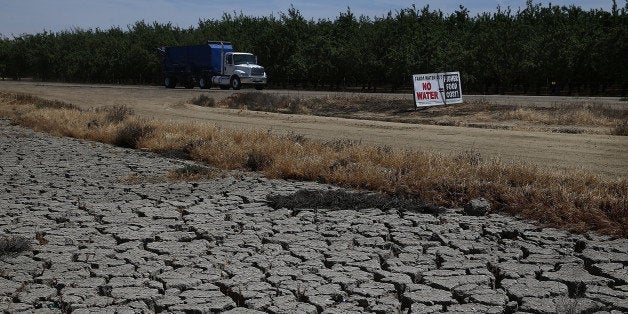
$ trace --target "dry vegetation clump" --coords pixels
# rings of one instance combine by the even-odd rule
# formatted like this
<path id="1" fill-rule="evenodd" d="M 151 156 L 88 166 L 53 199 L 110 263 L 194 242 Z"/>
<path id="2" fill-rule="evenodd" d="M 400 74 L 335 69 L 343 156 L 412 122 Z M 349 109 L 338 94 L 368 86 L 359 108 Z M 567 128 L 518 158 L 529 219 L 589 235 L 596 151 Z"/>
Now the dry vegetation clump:
<path id="1" fill-rule="evenodd" d="M 276 112 L 291 114 L 308 114 L 324 116 L 343 116 L 358 112 L 373 112 L 404 111 L 412 108 L 411 104 L 404 100 L 395 99 L 391 100 L 375 99 L 371 97 L 360 96 L 340 97 L 326 97 L 306 99 L 284 95 L 278 95 L 269 93 L 253 92 L 248 92 L 244 93 L 236 93 L 222 101 L 218 106 L 234 109 L 243 109 L 255 111 Z M 194 103 L 194 99 L 190 102 Z"/>
<path id="2" fill-rule="evenodd" d="M 135 185 L 147 183 L 156 184 L 154 183 L 174 182 L 183 181 L 187 182 L 213 179 L 222 175 L 220 170 L 198 165 L 191 164 L 169 171 L 164 175 L 154 175 L 148 176 L 136 173 L 131 174 L 127 176 L 118 179 L 117 182 L 122 184 Z"/>
<path id="3" fill-rule="evenodd" d="M 210 125 L 141 120 L 131 116 L 119 122 L 107 122 L 105 112 L 92 111 L 86 112 L 73 109 L 37 109 L 29 103 L 6 110 L 7 105 L 0 106 L 0 114 L 5 114 L 21 125 L 56 134 L 151 150 L 160 153 L 172 152 L 176 155 L 202 162 L 221 169 L 261 170 L 268 177 L 317 181 L 345 187 L 369 190 L 403 198 L 420 199 L 437 206 L 459 207 L 473 198 L 483 197 L 492 203 L 494 210 L 536 220 L 543 224 L 578 232 L 594 231 L 611 235 L 628 236 L 628 182 L 626 178 L 610 179 L 598 177 L 586 172 L 569 171 L 557 172 L 542 170 L 527 164 L 506 164 L 498 160 L 486 158 L 475 151 L 467 151 L 455 156 L 447 156 L 426 152 L 379 147 L 348 141 L 324 142 L 306 139 L 295 134 L 279 135 L 264 131 L 226 130 Z M 97 127 L 88 127 L 89 121 L 100 121 Z M 6 104 L 6 100 L 0 97 L 0 103 Z"/>
<path id="4" fill-rule="evenodd" d="M 106 112 L 105 119 L 106 121 L 112 123 L 122 122 L 123 121 L 134 114 L 133 110 L 123 105 L 118 105 L 116 106 L 106 107 L 99 110 Z"/>
<path id="5" fill-rule="evenodd" d="M 250 152 L 249 151 L 245 167 L 252 171 L 261 171 L 267 169 L 273 163 L 273 159 L 272 155 L 260 151 L 254 150 Z"/>
<path id="6" fill-rule="evenodd" d="M 112 144 L 122 147 L 129 148 L 139 148 L 138 144 L 140 140 L 148 136 L 155 131 L 155 127 L 144 121 L 139 120 L 135 120 L 126 124 L 120 128 Z"/>
<path id="7" fill-rule="evenodd" d="M 43 108 L 66 109 L 79 109 L 75 106 L 61 101 L 53 100 L 49 100 L 33 96 L 28 94 L 16 93 L 4 92 L 0 91 L 0 98 L 3 102 L 3 104 L 10 105 L 20 105 L 29 104 L 34 106 L 39 109 Z"/>
<path id="8" fill-rule="evenodd" d="M 303 105 L 310 111 L 317 115 L 326 116 L 337 116 L 350 117 L 354 114 L 362 112 L 380 113 L 401 114 L 405 112 L 414 111 L 414 107 L 413 103 L 403 99 L 389 99 L 358 95 L 353 96 L 321 97 L 304 100 Z"/>
<path id="9" fill-rule="evenodd" d="M 27 251 L 31 249 L 31 241 L 27 238 L 22 236 L 8 235 L 2 235 L 0 238 L 0 256 L 7 255 L 11 255 L 18 254 L 22 252 Z"/>
<path id="10" fill-rule="evenodd" d="M 41 106 L 37 104 L 47 102 L 36 97 L 5 93 L 0 95 L 0 100 L 3 104 L 0 108 L 0 115 L 7 116 L 13 118 L 13 123 L 39 131 L 43 131 L 56 135 L 93 140 L 118 145 L 123 147 L 136 148 L 139 140 L 152 132 L 153 128 L 150 123 L 133 116 L 133 111 L 125 106 L 104 107 L 93 110 L 82 110 L 72 105 L 64 104 L 54 104 L 50 106 Z"/>
<path id="11" fill-rule="evenodd" d="M 274 112 L 297 114 L 307 113 L 305 101 L 299 98 L 285 96 L 281 96 L 268 93 L 254 92 L 247 92 L 245 93 L 236 93 L 225 99 L 220 104 L 221 107 L 236 109 L 243 109 L 255 111 Z"/>
<path id="12" fill-rule="evenodd" d="M 67 136 L 79 138 L 87 138 L 100 141 L 109 141 L 108 137 L 101 133 L 103 136 L 98 136 L 96 129 L 100 129 L 102 125 L 94 123 L 102 114 L 71 109 L 45 109 L 29 110 L 33 106 L 28 106 L 17 109 L 16 115 L 13 119 L 15 123 L 25 127 L 31 128 L 37 131 L 42 131 L 54 134 L 60 136 Z M 89 128 L 87 124 L 92 122 Z"/>
<path id="13" fill-rule="evenodd" d="M 190 102 L 195 105 L 205 107 L 215 107 L 216 103 L 215 99 L 204 94 L 202 94 L 197 97 L 193 98 Z"/>
<path id="14" fill-rule="evenodd" d="M 601 133 L 615 135 L 622 135 L 620 130 L 622 125 L 628 123 L 628 110 L 600 104 L 558 104 L 548 107 L 526 107 L 510 105 L 500 105 L 490 104 L 484 100 L 467 102 L 461 105 L 436 109 L 432 116 L 436 117 L 446 117 L 451 125 L 474 127 L 502 128 L 506 126 L 498 124 L 504 122 L 513 122 L 520 126 L 511 126 L 507 128 L 577 134 L 582 133 Z M 434 118 L 435 124 L 441 124 L 442 119 Z M 490 124 L 480 124 L 468 121 L 484 122 Z"/>
<path id="15" fill-rule="evenodd" d="M 217 170 L 202 166 L 190 164 L 183 167 L 175 169 L 169 172 L 166 176 L 169 180 L 176 181 L 193 181 L 211 179 L 215 177 L 218 173 Z"/>
<path id="16" fill-rule="evenodd" d="M 506 119 L 526 121 L 548 125 L 563 125 L 586 126 L 613 126 L 621 121 L 628 119 L 628 111 L 618 109 L 614 109 L 607 106 L 591 104 L 587 105 L 571 105 L 566 104 L 560 105 L 555 108 L 519 108 L 504 113 L 502 118 Z"/>
<path id="17" fill-rule="evenodd" d="M 628 120 L 626 120 L 621 123 L 615 126 L 611 134 L 613 135 L 628 136 Z"/>
<path id="18" fill-rule="evenodd" d="M 202 95 L 189 101 L 200 106 L 216 106 L 225 108 L 293 114 L 305 114 L 409 123 L 506 129 L 518 129 L 564 133 L 602 133 L 614 135 L 625 135 L 624 125 L 628 122 L 628 110 L 595 103 L 583 104 L 557 104 L 547 107 L 525 107 L 514 105 L 493 104 L 483 99 L 470 101 L 452 106 L 440 106 L 415 111 L 412 102 L 404 99 L 392 99 L 363 96 L 359 95 L 303 99 L 296 97 L 257 92 L 236 93 L 217 104 L 212 98 Z"/>

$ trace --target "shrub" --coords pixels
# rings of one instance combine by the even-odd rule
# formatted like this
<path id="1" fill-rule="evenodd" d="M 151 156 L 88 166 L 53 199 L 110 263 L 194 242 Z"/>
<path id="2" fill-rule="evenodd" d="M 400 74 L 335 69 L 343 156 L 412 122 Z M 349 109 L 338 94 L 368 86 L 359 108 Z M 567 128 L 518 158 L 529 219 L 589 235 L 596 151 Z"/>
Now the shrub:
<path id="1" fill-rule="evenodd" d="M 554 128 L 553 127 L 552 132 L 558 133 L 575 134 L 580 134 L 584 133 L 584 129 L 583 128 L 573 127 L 557 127 L 559 128 Z"/>
<path id="2" fill-rule="evenodd" d="M 13 105 L 34 105 L 36 109 L 52 108 L 53 109 L 72 109 L 79 110 L 79 108 L 71 104 L 56 100 L 49 100 L 27 94 L 17 93 L 4 92 L 0 92 L 0 98 L 8 104 Z"/>
<path id="3" fill-rule="evenodd" d="M 282 109 L 288 109 L 292 100 L 289 96 L 279 96 L 268 93 L 254 92 L 248 92 L 246 93 L 236 93 L 224 100 L 222 104 L 228 108 L 237 109 L 244 109 L 256 111 L 278 112 Z"/>
<path id="4" fill-rule="evenodd" d="M 247 160 L 245 166 L 252 171 L 260 171 L 266 169 L 271 165 L 273 161 L 272 157 L 268 154 L 258 151 L 254 150 L 248 154 Z"/>
<path id="5" fill-rule="evenodd" d="M 613 135 L 628 136 L 628 121 L 623 121 L 623 122 L 614 127 L 611 133 Z"/>
<path id="6" fill-rule="evenodd" d="M 53 101 L 40 99 L 35 105 L 35 108 L 40 109 L 48 108 L 51 109 L 71 109 L 80 110 L 76 106 L 59 101 Z"/>
<path id="7" fill-rule="evenodd" d="M 106 107 L 104 110 L 106 114 L 105 117 L 106 121 L 113 123 L 118 123 L 124 121 L 129 116 L 133 114 L 133 110 L 123 105 L 116 105 L 118 106 Z"/>
<path id="8" fill-rule="evenodd" d="M 25 237 L 21 236 L 10 236 L 0 236 L 0 256 L 5 255 L 17 254 L 31 249 L 31 243 L 29 239 Z"/>
<path id="9" fill-rule="evenodd" d="M 302 145 L 307 143 L 308 139 L 304 135 L 293 132 L 290 132 L 284 136 L 286 140 L 295 143 Z"/>
<path id="10" fill-rule="evenodd" d="M 117 134 L 113 144 L 121 147 L 130 148 L 138 148 L 138 143 L 141 138 L 149 135 L 154 132 L 154 127 L 142 121 L 132 121 L 119 130 Z"/>
<path id="11" fill-rule="evenodd" d="M 475 150 L 467 150 L 454 157 L 459 161 L 464 162 L 465 162 L 469 164 L 470 165 L 476 166 L 480 164 L 483 160 L 483 159 L 480 152 Z"/>
<path id="12" fill-rule="evenodd" d="M 195 105 L 205 107 L 215 107 L 216 105 L 215 99 L 208 96 L 204 94 L 202 94 L 197 97 L 193 98 L 190 102 Z"/>
<path id="13" fill-rule="evenodd" d="M 186 165 L 183 167 L 173 170 L 168 173 L 167 177 L 172 180 L 185 180 L 183 181 L 191 180 L 195 180 L 212 178 L 216 173 L 216 171 L 210 168 L 204 166 L 192 164 L 190 165 Z"/>
<path id="14" fill-rule="evenodd" d="M 360 145 L 362 143 L 359 141 L 352 140 L 346 139 L 338 139 L 334 140 L 328 141 L 322 144 L 327 147 L 328 147 L 337 152 L 339 152 L 347 149 L 353 147 Z"/>
<path id="15" fill-rule="evenodd" d="M 206 174 L 210 173 L 210 169 L 206 167 L 198 165 L 186 165 L 186 166 L 179 168 L 175 169 L 173 172 L 180 175 L 199 174 Z"/>

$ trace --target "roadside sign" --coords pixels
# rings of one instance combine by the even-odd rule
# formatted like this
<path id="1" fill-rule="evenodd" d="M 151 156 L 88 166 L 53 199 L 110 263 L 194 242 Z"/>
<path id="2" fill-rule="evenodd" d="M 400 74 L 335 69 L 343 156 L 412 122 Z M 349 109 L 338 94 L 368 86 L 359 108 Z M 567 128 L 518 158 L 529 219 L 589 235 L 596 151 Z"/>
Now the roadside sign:
<path id="1" fill-rule="evenodd" d="M 462 93 L 460 76 L 460 72 L 445 72 L 441 73 L 417 74 L 413 75 L 414 91 L 415 107 L 423 107 L 462 103 Z"/>

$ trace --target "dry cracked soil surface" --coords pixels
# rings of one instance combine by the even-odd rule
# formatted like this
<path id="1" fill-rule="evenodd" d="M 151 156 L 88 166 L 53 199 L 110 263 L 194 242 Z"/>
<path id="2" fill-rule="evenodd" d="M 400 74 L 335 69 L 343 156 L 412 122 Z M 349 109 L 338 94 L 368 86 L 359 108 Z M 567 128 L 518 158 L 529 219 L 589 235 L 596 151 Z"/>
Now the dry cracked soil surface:
<path id="1" fill-rule="evenodd" d="M 196 182 L 147 181 L 133 184 L 123 179 L 131 177 L 159 177 L 190 162 L 164 158 L 155 154 L 73 139 L 56 137 L 13 126 L 6 120 L 0 122 L 0 234 L 25 237 L 33 243 L 29 250 L 0 256 L 0 310 L 7 312 L 86 312 L 285 313 L 419 313 L 438 312 L 461 313 L 610 313 L 628 313 L 628 240 L 589 235 L 575 235 L 500 215 L 468 216 L 460 209 L 446 209 L 437 214 L 377 208 L 361 209 L 306 209 L 272 208 L 267 195 L 290 195 L 301 189 L 326 191 L 338 189 L 323 184 L 266 179 L 255 174 L 233 174 Z"/>

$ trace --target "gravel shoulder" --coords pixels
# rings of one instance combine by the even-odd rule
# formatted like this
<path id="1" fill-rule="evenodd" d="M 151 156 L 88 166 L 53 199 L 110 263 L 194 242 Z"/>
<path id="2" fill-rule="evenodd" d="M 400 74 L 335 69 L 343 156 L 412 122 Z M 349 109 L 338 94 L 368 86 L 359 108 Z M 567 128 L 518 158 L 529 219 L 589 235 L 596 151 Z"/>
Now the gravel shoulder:
<path id="1" fill-rule="evenodd" d="M 59 84 L 39 84 L 31 82 L 0 82 L 0 90 L 29 93 L 40 97 L 68 102 L 83 108 L 117 105 L 126 105 L 143 117 L 169 120 L 206 122 L 229 128 L 271 130 L 278 133 L 294 133 L 321 140 L 347 139 L 367 143 L 424 150 L 447 154 L 457 154 L 467 151 L 477 151 L 485 158 L 497 158 L 505 162 L 519 163 L 524 162 L 552 170 L 584 169 L 611 178 L 624 178 L 628 176 L 628 137 L 622 136 L 583 134 L 566 134 L 426 125 L 414 125 L 401 123 L 268 113 L 227 109 L 197 107 L 186 102 L 202 93 L 219 100 L 234 93 L 216 90 L 182 89 L 168 90 L 161 87 Z M 550 105 L 567 100 L 559 98 L 514 96 L 479 96 L 498 102 L 521 103 L 529 101 L 530 106 Z M 572 101 L 592 101 L 617 106 L 623 105 L 616 99 L 600 98 L 572 98 Z M 264 91 L 274 93 L 287 93 L 302 97 L 318 97 L 334 93 L 280 91 Z M 408 97 L 401 95 L 389 95 L 388 97 Z"/>
<path id="2" fill-rule="evenodd" d="M 190 162 L 164 158 L 153 154 L 68 138 L 60 138 L 9 125 L 7 121 L 0 121 L 0 235 L 22 236 L 30 240 L 33 248 L 24 252 L 0 256 L 0 309 L 7 312 L 56 311 L 81 313 L 96 312 L 171 312 L 286 313 L 439 312 L 530 313 L 628 311 L 628 240 L 588 235 L 574 235 L 499 215 L 467 216 L 459 209 L 446 209 L 436 214 L 377 208 L 358 210 L 346 208 L 296 209 L 271 207 L 266 198 L 270 194 L 289 195 L 301 189 L 328 191 L 336 187 L 314 183 L 271 180 L 252 174 L 234 173 L 201 182 L 174 182 L 154 180 Z M 125 183 L 128 177 L 153 178 L 136 184 Z"/>

